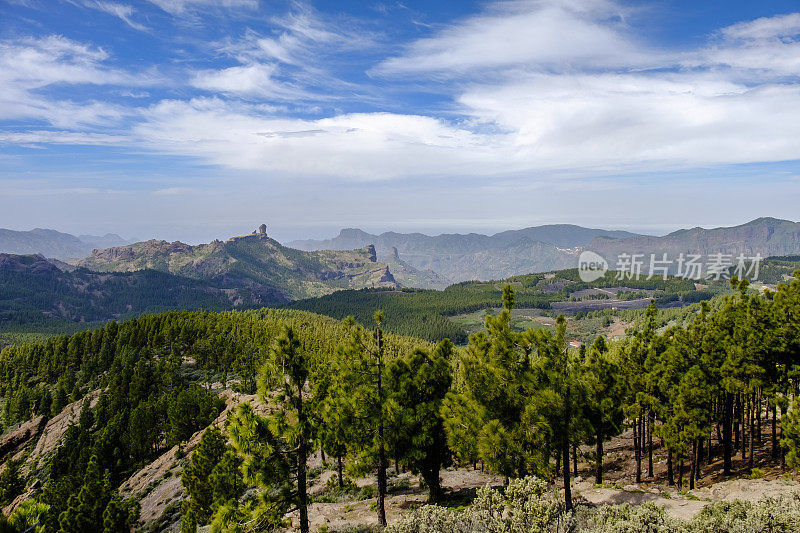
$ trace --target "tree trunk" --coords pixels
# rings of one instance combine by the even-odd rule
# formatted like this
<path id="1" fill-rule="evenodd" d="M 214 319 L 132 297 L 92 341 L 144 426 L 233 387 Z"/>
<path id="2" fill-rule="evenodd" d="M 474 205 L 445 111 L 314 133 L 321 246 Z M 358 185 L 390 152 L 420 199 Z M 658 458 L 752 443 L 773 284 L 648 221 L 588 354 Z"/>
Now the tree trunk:
<path id="1" fill-rule="evenodd" d="M 772 436 L 771 451 L 772 457 L 773 459 L 778 457 L 778 449 L 777 426 L 777 409 L 773 402 L 772 411 L 772 417 L 771 438 Z"/>
<path id="2" fill-rule="evenodd" d="M 683 477 L 684 465 L 684 461 L 683 457 L 681 457 L 678 462 L 678 485 L 680 490 L 683 490 Z"/>
<path id="3" fill-rule="evenodd" d="M 570 480 L 569 457 L 570 452 L 568 438 L 567 440 L 566 435 L 563 439 L 562 447 L 563 467 L 564 493 L 565 495 L 565 507 L 568 512 L 573 509 L 572 501 Z"/>
<path id="4" fill-rule="evenodd" d="M 733 429 L 733 450 L 738 450 L 740 443 L 740 423 L 739 425 L 740 417 L 740 395 L 737 393 L 735 396 L 735 401 L 732 407 Z"/>
<path id="5" fill-rule="evenodd" d="M 598 430 L 596 437 L 596 484 L 602 484 L 603 472 L 603 441 L 602 428 Z"/>
<path id="6" fill-rule="evenodd" d="M 727 476 L 731 475 L 732 445 L 732 428 L 733 394 L 729 393 L 725 393 L 723 412 L 723 425 L 722 429 L 723 447 L 723 475 Z"/>
<path id="7" fill-rule="evenodd" d="M 302 385 L 298 389 L 298 398 L 297 411 L 298 419 L 301 429 L 300 441 L 298 446 L 297 459 L 297 479 L 298 503 L 300 526 L 301 533 L 309 533 L 308 505 L 307 486 L 307 477 L 306 473 L 307 465 L 308 451 L 307 446 L 308 442 L 306 433 L 308 426 L 303 408 Z"/>
<path id="8" fill-rule="evenodd" d="M 757 431 L 757 444 L 760 446 L 762 442 L 762 426 L 761 422 L 762 416 L 762 397 L 763 391 L 760 387 L 758 390 L 757 403 L 756 415 Z"/>
<path id="9" fill-rule="evenodd" d="M 747 447 L 748 442 L 747 437 L 747 423 L 750 407 L 744 393 L 742 393 L 742 407 L 740 411 L 742 440 L 741 447 L 741 458 L 743 462 L 747 459 Z"/>
<path id="10" fill-rule="evenodd" d="M 648 477 L 654 477 L 653 456 L 653 443 L 652 432 L 653 416 L 652 411 L 649 411 L 647 422 L 648 446 Z"/>
<path id="11" fill-rule="evenodd" d="M 705 453 L 704 444 L 706 438 L 702 437 L 697 439 L 697 459 L 698 465 L 701 464 L 705 457 Z"/>
<path id="12" fill-rule="evenodd" d="M 641 453 L 639 432 L 638 430 L 641 417 L 635 419 L 633 427 L 634 451 L 636 467 L 635 482 L 637 483 L 641 483 Z"/>
<path id="13" fill-rule="evenodd" d="M 429 489 L 429 503 L 436 503 L 442 500 L 442 491 L 439 476 L 439 470 L 427 469 L 421 473 Z"/>
<path id="14" fill-rule="evenodd" d="M 570 387 L 569 379 L 568 356 L 566 348 L 564 354 L 565 361 L 564 374 L 566 381 L 564 394 L 565 398 L 565 410 L 564 433 L 562 440 L 563 464 L 563 472 L 565 499 L 565 509 L 570 512 L 573 508 L 569 471 L 569 436 L 571 421 L 571 410 Z"/>
<path id="15" fill-rule="evenodd" d="M 673 486 L 675 483 L 674 479 L 673 464 L 673 454 L 672 449 L 668 449 L 667 462 L 667 481 L 669 486 Z"/>
<path id="16" fill-rule="evenodd" d="M 341 456 L 340 454 L 337 458 L 337 464 L 338 484 L 340 489 L 344 489 L 343 476 L 343 461 Z"/>
<path id="17" fill-rule="evenodd" d="M 785 470 L 786 463 L 785 462 L 785 450 L 781 448 L 780 447 L 778 451 L 780 455 L 780 465 L 782 470 Z M 781 423 L 783 422 L 785 413 L 784 412 L 783 406 L 780 407 Z M 781 426 L 781 438 L 783 435 L 783 430 Z"/>
<path id="18" fill-rule="evenodd" d="M 578 476 L 578 471 L 577 458 L 578 452 L 577 447 L 575 443 L 573 443 L 572 446 L 572 450 L 573 472 L 573 476 L 577 478 Z"/>
<path id="19" fill-rule="evenodd" d="M 382 358 L 383 352 L 383 339 L 380 327 L 376 328 L 377 356 L 377 379 L 378 407 L 379 411 L 378 418 L 378 441 L 379 445 L 378 449 L 377 498 L 377 511 L 379 524 L 384 527 L 387 526 L 385 508 L 386 484 L 386 474 L 387 464 L 384 433 L 383 410 L 382 376 L 383 364 Z"/>
<path id="20" fill-rule="evenodd" d="M 750 471 L 752 471 L 754 464 L 755 431 L 755 409 L 756 405 L 755 398 L 755 391 L 753 394 L 753 401 L 751 405 L 749 423 L 750 428 L 749 432 L 750 436 L 749 443 L 749 462 L 748 466 Z"/>
<path id="21" fill-rule="evenodd" d="M 697 453 L 698 441 L 699 440 L 695 439 L 692 444 L 692 452 L 690 474 L 690 481 L 689 479 L 690 486 L 690 490 L 694 490 L 695 486 L 695 480 L 697 473 Z"/>

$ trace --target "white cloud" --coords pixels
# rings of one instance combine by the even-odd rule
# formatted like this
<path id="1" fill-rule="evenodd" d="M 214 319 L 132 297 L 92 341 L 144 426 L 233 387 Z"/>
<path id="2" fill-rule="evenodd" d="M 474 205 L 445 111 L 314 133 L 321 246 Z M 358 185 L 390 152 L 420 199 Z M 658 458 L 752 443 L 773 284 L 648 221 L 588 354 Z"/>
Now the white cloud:
<path id="1" fill-rule="evenodd" d="M 350 94 L 359 89 L 354 84 L 344 81 L 333 72 L 333 66 L 350 51 L 368 49 L 375 46 L 374 38 L 361 28 L 340 20 L 324 19 L 310 7 L 302 3 L 294 3 L 288 14 L 270 19 L 273 29 L 271 36 L 248 30 L 241 39 L 228 39 L 216 47 L 217 51 L 230 57 L 236 64 L 222 69 L 198 71 L 193 77 L 192 85 L 202 89 L 247 97 L 260 96 L 264 98 L 299 100 L 321 100 L 333 98 L 338 90 L 347 89 Z"/>
<path id="2" fill-rule="evenodd" d="M 132 16 L 135 11 L 133 7 L 129 5 L 120 3 L 100 0 L 83 0 L 82 4 L 86 7 L 98 10 L 117 17 L 133 28 L 142 31 L 148 30 L 145 26 L 133 20 Z"/>
<path id="3" fill-rule="evenodd" d="M 517 157 L 530 169 L 593 169 L 601 173 L 603 169 L 644 169 L 796 159 L 800 158 L 800 149 L 795 141 L 800 133 L 800 85 L 770 85 L 754 88 L 722 80 L 710 74 L 613 74 L 535 75 L 520 81 L 474 87 L 459 97 L 464 111 L 481 124 L 491 123 L 508 135 L 517 150 Z"/>
<path id="4" fill-rule="evenodd" d="M 122 86 L 130 87 L 155 83 L 155 78 L 146 74 L 135 75 L 112 67 L 107 63 L 111 55 L 105 50 L 74 41 L 61 36 L 54 35 L 36 39 L 31 38 L 0 41 L 0 85 L 3 89 L 0 93 L 0 119 L 30 118 L 44 121 L 61 128 L 91 125 L 108 125 L 134 113 L 132 109 L 102 101 L 76 101 L 48 96 L 43 93 L 44 89 L 69 85 Z"/>
<path id="5" fill-rule="evenodd" d="M 456 74 L 473 73 L 477 69 L 483 70 L 520 65 L 531 68 L 553 68 L 559 70 L 577 65 L 596 68 L 619 67 L 634 67 L 651 63 L 655 54 L 645 52 L 642 44 L 636 42 L 626 31 L 625 12 L 619 5 L 607 0 L 535 0 L 500 2 L 490 7 L 485 13 L 468 18 L 443 29 L 431 37 L 418 40 L 409 45 L 402 55 L 387 59 L 374 69 L 374 73 L 385 74 L 418 73 Z"/>
<path id="6" fill-rule="evenodd" d="M 13 131 L 0 132 L 0 143 L 6 143 L 27 145 L 46 144 L 89 145 L 119 145 L 129 143 L 131 140 L 123 136 L 93 133 L 88 133 L 68 131 L 60 131 L 38 130 L 36 131 L 12 132 Z"/>
<path id="7" fill-rule="evenodd" d="M 219 47 L 236 65 L 190 72 L 189 85 L 213 95 L 189 100 L 164 100 L 147 108 L 119 107 L 101 103 L 54 102 L 38 96 L 37 89 L 55 84 L 131 84 L 134 76 L 108 68 L 108 52 L 58 37 L 0 44 L 0 80 L 10 87 L 0 98 L 0 117 L 41 117 L 66 130 L 69 125 L 115 123 L 126 117 L 135 123 L 127 134 L 131 143 L 158 152 L 196 157 L 203 162 L 277 178 L 299 176 L 362 180 L 381 180 L 412 177 L 511 175 L 533 181 L 556 175 L 586 176 L 727 164 L 800 159 L 800 51 L 795 40 L 800 29 L 800 14 L 746 22 L 722 29 L 710 37 L 709 44 L 693 50 L 663 50 L 642 46 L 627 25 L 628 13 L 608 0 L 539 0 L 501 3 L 409 45 L 404 55 L 388 59 L 376 71 L 404 86 L 397 75 L 423 85 L 429 76 L 448 76 L 451 104 L 446 113 L 403 112 L 337 113 L 315 120 L 296 118 L 275 102 L 299 101 L 311 105 L 335 94 L 337 81 L 320 66 L 326 54 L 338 54 L 352 46 L 347 28 L 323 21 L 302 5 L 280 20 L 273 36 L 249 33 L 242 40 Z M 48 143 L 46 132 L 27 132 L 8 136 L 4 142 Z M 52 133 L 52 142 L 92 143 L 93 137 L 71 137 Z M 318 96 L 312 90 L 317 79 L 329 81 L 328 92 Z M 98 137 L 95 144 L 117 141 Z"/>
<path id="8" fill-rule="evenodd" d="M 241 8 L 254 9 L 258 7 L 258 0 L 149 0 L 149 1 L 168 13 L 175 15 L 183 14 L 193 8 L 204 7 Z"/>
<path id="9" fill-rule="evenodd" d="M 203 70 L 195 73 L 191 82 L 194 87 L 212 92 L 239 95 L 249 97 L 262 97 L 268 99 L 296 99 L 310 97 L 307 93 L 289 83 L 272 78 L 277 72 L 278 68 L 277 64 L 263 63 L 250 63 L 245 65 L 231 67 L 219 70 Z"/>
<path id="10" fill-rule="evenodd" d="M 134 135 L 152 149 L 172 154 L 193 155 L 210 163 L 236 169 L 256 170 L 268 175 L 283 175 L 311 177 L 331 177 L 360 180 L 379 180 L 414 175 L 441 175 L 453 173 L 484 171 L 497 166 L 498 148 L 490 138 L 448 125 L 431 117 L 383 113 L 342 115 L 318 120 L 304 120 L 263 116 L 254 106 L 233 105 L 217 99 L 197 99 L 190 102 L 164 101 L 152 107 L 146 114 L 146 121 L 135 128 Z"/>
<path id="11" fill-rule="evenodd" d="M 125 75 L 112 69 L 102 68 L 101 64 L 110 56 L 103 48 L 96 48 L 56 35 L 37 39 L 27 39 L 0 42 L 0 79 L 7 83 L 14 83 L 22 85 L 26 88 L 37 88 L 56 83 L 119 83 L 129 78 Z"/>
<path id="12" fill-rule="evenodd" d="M 761 40 L 788 37 L 796 37 L 800 32 L 800 13 L 792 13 L 792 14 L 773 16 L 775 17 L 765 17 L 732 25 L 720 30 L 720 33 L 728 39 Z"/>
<path id="13" fill-rule="evenodd" d="M 800 12 L 744 22 L 723 28 L 717 34 L 717 41 L 700 53 L 690 66 L 720 65 L 730 67 L 739 75 L 761 78 L 768 76 L 782 77 L 791 76 L 800 76 Z"/>

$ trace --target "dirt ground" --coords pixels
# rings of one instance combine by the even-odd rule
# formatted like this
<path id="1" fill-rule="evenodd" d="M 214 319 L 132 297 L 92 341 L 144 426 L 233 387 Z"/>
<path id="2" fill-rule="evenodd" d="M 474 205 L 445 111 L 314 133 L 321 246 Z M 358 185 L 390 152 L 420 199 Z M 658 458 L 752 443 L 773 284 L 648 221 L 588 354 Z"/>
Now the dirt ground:
<path id="1" fill-rule="evenodd" d="M 748 464 L 738 454 L 733 461 L 733 474 L 728 480 L 721 476 L 722 465 L 719 456 L 709 465 L 706 461 L 701 467 L 701 476 L 694 490 L 688 490 L 688 465 L 685 466 L 683 491 L 676 485 L 668 486 L 666 476 L 666 454 L 655 441 L 653 452 L 653 475 L 649 476 L 647 456 L 643 457 L 642 483 L 635 484 L 635 464 L 631 432 L 609 441 L 605 447 L 605 474 L 602 486 L 594 483 L 594 467 L 584 456 L 593 450 L 587 446 L 579 450 L 578 475 L 571 480 L 575 502 L 593 505 L 628 503 L 635 506 L 649 501 L 664 507 L 671 516 L 689 520 L 710 502 L 741 500 L 753 501 L 800 491 L 800 484 L 794 476 L 781 470 L 780 466 L 770 456 L 770 443 L 767 435 L 756 449 L 755 464 L 764 476 L 753 479 L 749 477 Z M 325 525 L 331 531 L 339 531 L 358 526 L 377 526 L 375 498 L 358 501 L 344 501 L 337 503 L 313 503 L 309 510 L 312 532 Z M 445 504 L 452 507 L 468 504 L 474 497 L 477 489 L 486 485 L 502 486 L 502 477 L 469 468 L 443 470 L 441 476 L 443 488 L 449 492 Z M 420 487 L 418 477 L 406 473 L 390 478 L 389 486 L 400 483 L 408 486 L 403 490 L 389 494 L 386 503 L 387 521 L 390 523 L 426 502 L 427 492 Z M 336 474 L 332 471 L 325 471 L 311 488 L 311 494 L 319 494 L 329 478 Z M 356 481 L 361 486 L 374 483 L 374 479 L 363 479 Z M 556 487 L 563 483 L 559 478 Z M 677 466 L 675 477 L 677 483 Z"/>

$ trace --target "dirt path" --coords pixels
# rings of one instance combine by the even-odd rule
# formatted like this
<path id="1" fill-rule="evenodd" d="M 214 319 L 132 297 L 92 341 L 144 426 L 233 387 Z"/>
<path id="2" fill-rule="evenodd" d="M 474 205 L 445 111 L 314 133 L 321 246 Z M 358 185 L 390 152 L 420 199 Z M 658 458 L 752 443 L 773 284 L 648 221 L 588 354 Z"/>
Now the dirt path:
<path id="1" fill-rule="evenodd" d="M 664 507 L 671 516 L 688 520 L 695 516 L 703 507 L 712 502 L 741 500 L 754 501 L 767 497 L 775 497 L 800 491 L 800 484 L 792 480 L 784 479 L 736 479 L 717 483 L 710 487 L 705 487 L 681 493 L 673 487 L 645 483 L 617 488 L 605 486 L 597 486 L 584 480 L 574 485 L 581 499 L 596 505 L 627 503 L 633 505 L 639 505 L 646 502 L 651 502 Z"/>

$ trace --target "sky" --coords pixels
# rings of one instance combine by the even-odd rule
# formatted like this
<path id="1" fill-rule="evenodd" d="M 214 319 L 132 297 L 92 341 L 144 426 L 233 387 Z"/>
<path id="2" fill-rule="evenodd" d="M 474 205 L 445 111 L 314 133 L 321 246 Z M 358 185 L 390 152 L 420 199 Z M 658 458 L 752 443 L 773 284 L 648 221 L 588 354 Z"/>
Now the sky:
<path id="1" fill-rule="evenodd" d="M 43 226 L 77 234 L 117 233 L 125 237 L 203 242 L 249 232 L 263 221 L 278 240 L 333 236 L 344 226 L 372 231 L 492 232 L 558 222 L 659 234 L 685 227 L 734 225 L 762 216 L 800 220 L 800 8 L 796 1 L 709 1 L 519 0 L 503 1 L 59 0 L 0 0 L 0 227 L 22 230 Z"/>

